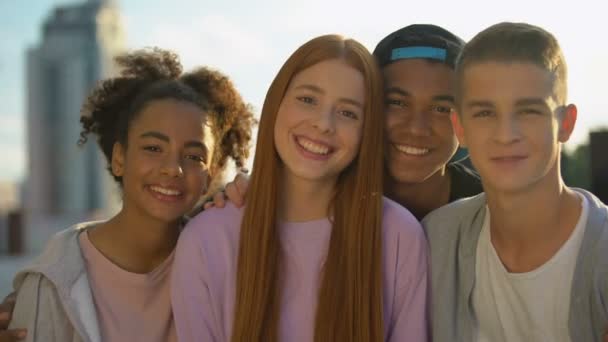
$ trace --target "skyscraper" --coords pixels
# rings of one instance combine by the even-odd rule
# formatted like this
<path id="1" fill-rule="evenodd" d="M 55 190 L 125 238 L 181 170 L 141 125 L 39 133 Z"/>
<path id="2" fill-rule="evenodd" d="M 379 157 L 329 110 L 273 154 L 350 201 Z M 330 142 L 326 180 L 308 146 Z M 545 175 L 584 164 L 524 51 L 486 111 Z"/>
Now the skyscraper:
<path id="1" fill-rule="evenodd" d="M 113 0 L 90 0 L 83 3 L 56 7 L 44 23 L 42 42 L 27 52 L 27 130 L 28 154 L 27 181 L 25 185 L 25 245 L 27 251 L 38 251 L 52 234 L 70 224 L 111 210 L 112 202 L 117 202 L 113 183 L 105 170 L 106 162 L 93 141 L 82 147 L 77 146 L 80 131 L 79 116 L 83 101 L 96 82 L 115 73 L 112 57 L 124 50 L 125 39 L 117 5 Z"/>

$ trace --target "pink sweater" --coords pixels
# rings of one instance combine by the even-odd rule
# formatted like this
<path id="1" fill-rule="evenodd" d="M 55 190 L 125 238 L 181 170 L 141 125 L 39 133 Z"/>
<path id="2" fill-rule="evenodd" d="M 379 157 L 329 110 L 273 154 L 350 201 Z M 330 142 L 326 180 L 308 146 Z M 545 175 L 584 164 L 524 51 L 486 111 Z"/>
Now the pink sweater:
<path id="1" fill-rule="evenodd" d="M 179 341 L 188 342 L 226 342 L 230 340 L 234 314 L 235 292 L 240 227 L 243 211 L 229 204 L 225 209 L 211 209 L 202 213 L 189 222 L 179 239 L 172 274 L 171 293 L 173 310 Z M 385 341 L 427 341 L 427 245 L 421 226 L 407 210 L 394 202 L 384 198 L 383 227 L 383 259 L 384 268 L 383 291 L 385 326 Z M 309 342 L 313 340 L 315 314 L 321 270 L 327 251 L 331 230 L 331 223 L 326 219 L 300 223 L 285 222 L 280 225 L 282 246 L 286 254 L 285 280 L 282 296 L 279 341 L 300 342 Z"/>

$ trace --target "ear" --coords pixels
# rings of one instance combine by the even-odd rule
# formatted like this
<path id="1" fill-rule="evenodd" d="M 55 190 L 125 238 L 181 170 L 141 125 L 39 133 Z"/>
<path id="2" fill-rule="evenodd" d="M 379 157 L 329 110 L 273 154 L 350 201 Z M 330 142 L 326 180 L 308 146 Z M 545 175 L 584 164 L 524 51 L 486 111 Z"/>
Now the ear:
<path id="1" fill-rule="evenodd" d="M 125 149 L 121 143 L 115 142 L 113 146 L 111 166 L 112 174 L 117 177 L 122 177 L 124 173 Z"/>
<path id="2" fill-rule="evenodd" d="M 453 111 L 450 115 L 450 117 L 452 124 L 454 132 L 459 142 L 459 146 L 466 148 L 466 142 L 464 134 L 464 128 L 463 128 L 460 115 L 457 112 Z"/>
<path id="3" fill-rule="evenodd" d="M 558 117 L 558 122 L 559 126 L 558 131 L 558 141 L 564 143 L 568 141 L 574 129 L 576 123 L 577 117 L 577 107 L 573 104 L 569 104 L 564 108 L 562 113 Z"/>

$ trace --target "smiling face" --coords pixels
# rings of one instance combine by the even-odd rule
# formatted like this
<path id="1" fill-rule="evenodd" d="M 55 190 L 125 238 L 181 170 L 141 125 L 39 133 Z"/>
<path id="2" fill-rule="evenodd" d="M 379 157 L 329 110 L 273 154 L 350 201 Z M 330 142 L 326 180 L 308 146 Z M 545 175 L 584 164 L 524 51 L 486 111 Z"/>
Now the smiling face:
<path id="1" fill-rule="evenodd" d="M 186 102 L 168 99 L 153 101 L 146 105 L 129 126 L 126 148 L 119 143 L 115 143 L 112 158 L 112 171 L 114 175 L 122 177 L 124 200 L 123 210 L 133 210 L 142 215 L 168 223 L 176 220 L 191 210 L 202 194 L 208 179 L 208 165 L 212 152 L 211 148 L 213 144 L 208 126 L 205 125 L 205 114 L 199 107 Z"/>
<path id="2" fill-rule="evenodd" d="M 575 105 L 561 106 L 556 102 L 553 74 L 531 63 L 516 63 L 484 62 L 469 66 L 464 70 L 462 84 L 462 114 L 453 116 L 460 141 L 468 147 L 472 161 L 479 172 L 484 184 L 484 188 L 504 192 L 516 192 L 530 189 L 550 175 L 558 177 L 560 143 L 567 141 L 573 129 L 576 118 L 576 109 Z"/>
<path id="3" fill-rule="evenodd" d="M 452 83 L 455 72 L 445 64 L 421 59 L 410 59 L 395 62 L 384 67 L 383 72 L 385 81 L 387 146 L 387 167 L 390 177 L 394 182 L 415 184 L 423 182 L 442 170 L 454 154 L 458 145 L 450 120 L 450 114 L 454 106 L 454 93 Z"/>
<path id="4" fill-rule="evenodd" d="M 274 129 L 275 147 L 285 167 L 286 177 L 294 177 L 316 182 L 333 183 L 341 172 L 352 162 L 358 153 L 363 125 L 365 90 L 363 74 L 340 59 L 330 59 L 316 64 L 295 75 L 286 91 L 278 111 Z"/>

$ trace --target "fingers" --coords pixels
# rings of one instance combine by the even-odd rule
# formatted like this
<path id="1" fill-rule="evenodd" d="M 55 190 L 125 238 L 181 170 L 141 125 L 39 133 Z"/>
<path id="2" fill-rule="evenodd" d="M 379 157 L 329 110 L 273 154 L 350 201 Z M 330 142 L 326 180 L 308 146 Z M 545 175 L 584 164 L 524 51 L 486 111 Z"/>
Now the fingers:
<path id="1" fill-rule="evenodd" d="M 211 199 L 210 201 L 205 202 L 203 206 L 203 209 L 206 210 L 210 208 L 214 207 L 214 203 Z M 199 212 L 197 214 L 201 212 L 199 210 Z"/>
<path id="2" fill-rule="evenodd" d="M 0 342 L 12 342 L 19 341 L 23 340 L 26 336 L 27 334 L 27 330 L 25 329 L 12 329 L 10 330 L 4 330 L 0 331 Z"/>
<path id="3" fill-rule="evenodd" d="M 0 330 L 5 330 L 8 326 L 11 319 L 12 313 L 15 305 L 16 293 L 14 292 L 9 294 L 0 305 Z"/>
<path id="4" fill-rule="evenodd" d="M 214 206 L 220 208 L 224 208 L 226 203 L 225 196 L 223 191 L 220 191 L 215 194 L 214 193 L 213 199 L 211 202 L 213 207 Z"/>
<path id="5" fill-rule="evenodd" d="M 248 188 L 249 182 L 249 177 L 247 174 L 243 173 L 238 173 L 235 178 L 234 182 L 236 186 L 238 191 L 242 196 L 244 198 Z"/>
<path id="6" fill-rule="evenodd" d="M 1 313 L 0 311 L 0 331 L 5 330 L 6 330 L 9 324 L 11 317 L 11 316 L 10 312 L 6 312 L 2 311 Z"/>
<path id="7" fill-rule="evenodd" d="M 233 203 L 237 208 L 239 208 L 243 206 L 243 198 L 236 184 L 236 180 L 232 182 L 228 183 L 225 188 L 225 194 L 229 201 Z"/>
<path id="8" fill-rule="evenodd" d="M 249 180 L 248 175 L 240 171 L 236 176 L 234 180 L 226 185 L 225 192 L 226 197 L 238 208 L 243 207 L 245 200 L 245 195 L 247 191 Z"/>

